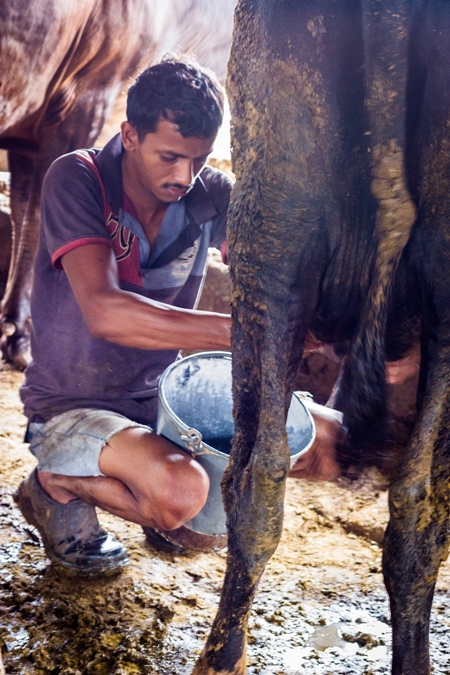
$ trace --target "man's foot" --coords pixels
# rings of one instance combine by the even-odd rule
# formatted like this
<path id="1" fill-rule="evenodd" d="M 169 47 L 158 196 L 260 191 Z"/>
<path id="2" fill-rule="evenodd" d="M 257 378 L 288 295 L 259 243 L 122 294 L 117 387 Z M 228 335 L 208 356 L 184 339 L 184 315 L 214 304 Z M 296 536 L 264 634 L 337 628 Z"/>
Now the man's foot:
<path id="1" fill-rule="evenodd" d="M 66 569 L 83 576 L 106 576 L 118 573 L 129 563 L 126 548 L 112 536 L 100 527 L 94 507 L 80 499 L 76 499 L 64 504 L 54 501 L 39 484 L 36 470 L 22 481 L 14 495 L 15 500 L 25 519 L 38 530 L 42 538 L 45 550 L 49 558 Z"/>

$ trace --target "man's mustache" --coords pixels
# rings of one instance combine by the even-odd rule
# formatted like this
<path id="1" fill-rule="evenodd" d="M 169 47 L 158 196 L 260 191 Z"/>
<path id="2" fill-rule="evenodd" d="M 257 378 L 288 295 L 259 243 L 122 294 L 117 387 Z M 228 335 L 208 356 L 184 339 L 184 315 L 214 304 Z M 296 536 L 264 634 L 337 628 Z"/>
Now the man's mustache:
<path id="1" fill-rule="evenodd" d="M 186 185 L 179 184 L 173 183 L 167 183 L 162 186 L 165 189 L 173 189 L 184 190 L 188 191 L 192 186 L 192 184 Z"/>

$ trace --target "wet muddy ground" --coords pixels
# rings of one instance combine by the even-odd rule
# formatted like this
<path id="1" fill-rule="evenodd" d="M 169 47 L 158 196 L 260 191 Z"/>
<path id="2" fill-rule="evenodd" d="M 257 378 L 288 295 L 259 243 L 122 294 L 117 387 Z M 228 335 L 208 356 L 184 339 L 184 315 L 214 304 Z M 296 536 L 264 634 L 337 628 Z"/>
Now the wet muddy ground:
<path id="1" fill-rule="evenodd" d="M 132 565 L 116 579 L 83 581 L 68 577 L 49 564 L 35 531 L 24 522 L 11 497 L 16 486 L 35 464 L 22 441 L 24 426 L 17 390 L 23 376 L 3 366 L 0 372 L 0 467 L 1 475 L 0 512 L 0 642 L 7 674 L 39 675 L 123 675 L 139 674 L 188 675 L 201 648 L 218 602 L 225 562 L 225 553 L 175 556 L 158 552 L 146 543 L 139 527 L 102 513 L 100 520 L 128 545 Z M 351 489 L 341 485 L 290 481 L 288 485 L 285 526 L 282 540 L 262 579 L 249 626 L 248 675 L 376 675 L 389 672 L 390 652 L 389 610 L 381 573 L 381 540 L 387 517 L 386 492 L 367 483 Z M 434 673 L 450 674 L 449 626 L 450 620 L 450 565 L 443 565 L 433 608 L 431 639 Z"/>

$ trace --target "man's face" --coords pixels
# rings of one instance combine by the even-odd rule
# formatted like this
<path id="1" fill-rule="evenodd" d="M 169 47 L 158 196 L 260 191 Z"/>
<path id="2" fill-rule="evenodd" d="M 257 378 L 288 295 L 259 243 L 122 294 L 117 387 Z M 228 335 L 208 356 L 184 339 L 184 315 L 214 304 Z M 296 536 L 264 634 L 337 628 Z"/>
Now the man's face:
<path id="1" fill-rule="evenodd" d="M 147 133 L 141 143 L 138 138 L 137 133 L 133 126 L 127 122 L 122 123 L 122 136 L 124 147 L 128 154 L 126 167 L 131 173 L 130 179 L 139 184 L 139 188 L 150 194 L 159 201 L 163 203 L 176 202 L 186 194 L 193 185 L 197 176 L 205 164 L 214 144 L 215 137 L 207 138 L 190 137 L 186 138 L 181 135 L 176 124 L 162 118 L 158 123 L 155 133 Z"/>

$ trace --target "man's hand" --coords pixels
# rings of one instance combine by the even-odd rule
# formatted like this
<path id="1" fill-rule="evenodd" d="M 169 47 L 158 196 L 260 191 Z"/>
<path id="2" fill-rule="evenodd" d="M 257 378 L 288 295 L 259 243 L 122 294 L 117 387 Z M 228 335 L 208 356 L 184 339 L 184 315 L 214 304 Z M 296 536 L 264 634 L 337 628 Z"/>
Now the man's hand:
<path id="1" fill-rule="evenodd" d="M 345 437 L 345 430 L 340 422 L 341 414 L 333 409 L 325 407 L 306 399 L 302 401 L 312 414 L 316 427 L 316 437 L 310 449 L 299 458 L 289 474 L 289 478 L 302 478 L 319 481 L 331 481 L 337 478 L 341 472 L 339 465 L 336 459 L 336 445 Z"/>
<path id="2" fill-rule="evenodd" d="M 419 371 L 421 358 L 420 349 L 416 348 L 403 358 L 393 362 L 386 362 L 385 366 L 386 368 L 386 381 L 390 384 L 396 384 L 401 383 L 412 377 L 417 375 Z"/>

